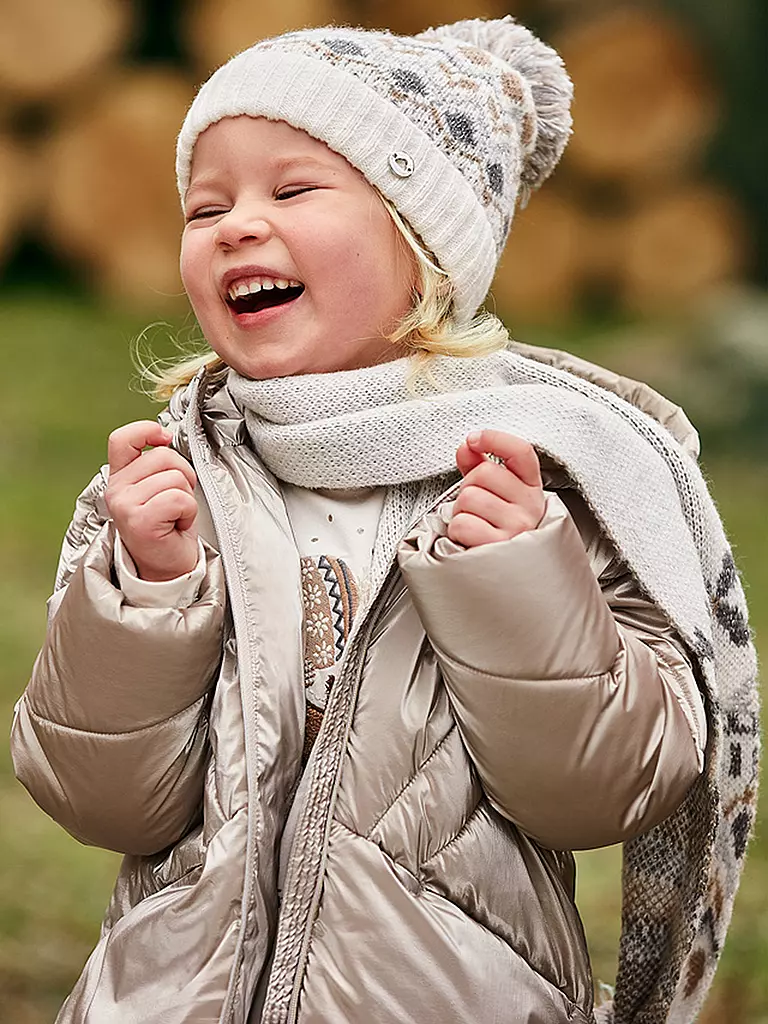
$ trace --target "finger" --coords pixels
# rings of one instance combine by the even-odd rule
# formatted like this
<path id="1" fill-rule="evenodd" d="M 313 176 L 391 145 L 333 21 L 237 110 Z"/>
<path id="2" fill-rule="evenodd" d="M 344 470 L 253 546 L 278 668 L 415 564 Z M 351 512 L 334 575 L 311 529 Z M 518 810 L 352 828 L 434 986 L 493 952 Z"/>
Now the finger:
<path id="1" fill-rule="evenodd" d="M 165 536 L 172 530 L 184 532 L 190 529 L 195 522 L 198 512 L 198 507 L 194 497 L 185 491 L 175 490 L 166 490 L 150 498 L 141 508 L 142 512 L 139 518 L 144 522 L 146 528 L 157 537 Z"/>
<path id="2" fill-rule="evenodd" d="M 143 550 L 165 540 L 177 528 L 178 520 L 182 521 L 178 529 L 187 529 L 196 517 L 198 509 L 194 497 L 186 491 L 167 489 L 149 498 L 142 504 L 117 503 L 113 500 L 110 510 L 120 535 L 125 539 L 130 551 L 134 544 L 138 550 Z"/>
<path id="3" fill-rule="evenodd" d="M 528 530 L 535 529 L 541 517 L 539 507 L 532 501 L 525 504 L 511 503 L 483 488 L 469 487 L 461 492 L 454 504 L 454 515 L 466 513 L 479 517 L 504 534 L 506 540 Z"/>
<path id="4" fill-rule="evenodd" d="M 448 525 L 447 532 L 449 539 L 468 548 L 506 540 L 506 536 L 500 531 L 481 518 L 469 513 L 463 512 L 455 516 Z"/>
<path id="5" fill-rule="evenodd" d="M 454 502 L 453 511 L 454 516 L 463 513 L 469 513 L 483 519 L 498 528 L 503 528 L 508 511 L 512 506 L 508 502 L 487 490 L 477 487 L 471 486 L 462 490 Z"/>
<path id="6" fill-rule="evenodd" d="M 469 446 L 465 441 L 459 447 L 456 452 L 456 460 L 457 466 L 462 475 L 465 476 L 477 467 L 487 461 L 483 453 L 474 451 Z"/>
<path id="7" fill-rule="evenodd" d="M 541 477 L 539 460 L 534 448 L 525 440 L 503 431 L 491 429 L 487 429 L 469 434 L 466 443 L 473 452 L 490 453 L 502 459 L 509 470 L 515 473 L 529 486 L 541 486 Z"/>
<path id="8" fill-rule="evenodd" d="M 498 496 L 508 502 L 525 503 L 529 500 L 532 491 L 539 491 L 528 486 L 514 473 L 509 470 L 506 466 L 484 458 L 482 462 L 466 475 L 460 485 L 460 492 L 469 487 L 481 487 Z"/>
<path id="9" fill-rule="evenodd" d="M 164 446 L 169 445 L 172 439 L 172 434 L 155 421 L 144 420 L 131 423 L 117 429 L 109 435 L 108 444 L 108 461 L 111 473 L 119 471 L 139 457 L 146 446 Z"/>
<path id="10" fill-rule="evenodd" d="M 156 495 L 169 490 L 180 490 L 193 496 L 194 488 L 185 474 L 178 469 L 174 468 L 162 472 L 154 473 L 129 488 L 130 501 L 137 505 L 143 505 Z"/>
<path id="11" fill-rule="evenodd" d="M 135 485 L 153 475 L 172 470 L 176 470 L 183 474 L 192 489 L 196 486 L 196 475 L 193 468 L 185 458 L 173 449 L 162 447 L 158 447 L 150 450 L 141 452 L 139 456 L 117 473 L 111 475 L 111 483 L 121 487 Z"/>

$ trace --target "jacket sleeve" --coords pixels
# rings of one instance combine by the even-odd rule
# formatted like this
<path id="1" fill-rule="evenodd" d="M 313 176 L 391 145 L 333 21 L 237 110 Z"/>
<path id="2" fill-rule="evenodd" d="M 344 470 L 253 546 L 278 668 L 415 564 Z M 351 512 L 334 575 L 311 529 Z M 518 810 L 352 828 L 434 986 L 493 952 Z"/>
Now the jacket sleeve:
<path id="1" fill-rule="evenodd" d="M 104 483 L 97 480 L 81 498 L 64 544 L 57 591 L 51 600 L 47 635 L 25 692 L 17 704 L 12 733 L 12 752 L 17 776 L 42 808 L 82 842 L 132 854 L 155 853 L 180 837 L 200 813 L 204 773 L 208 757 L 207 722 L 208 693 L 220 661 L 225 602 L 223 575 L 218 554 L 206 546 L 207 571 L 198 600 L 187 609 L 131 607 L 116 585 L 112 564 L 115 529 L 101 508 Z"/>
<path id="2" fill-rule="evenodd" d="M 446 512 L 426 517 L 402 543 L 398 557 L 407 585 L 438 658 L 462 736 L 492 805 L 538 842 L 553 849 L 585 849 L 624 841 L 664 819 L 677 807 L 702 768 L 705 731 L 703 707 L 685 648 L 666 618 L 644 594 L 575 491 L 567 491 L 562 499 L 550 492 L 540 527 L 508 541 L 465 550 L 445 537 Z"/>

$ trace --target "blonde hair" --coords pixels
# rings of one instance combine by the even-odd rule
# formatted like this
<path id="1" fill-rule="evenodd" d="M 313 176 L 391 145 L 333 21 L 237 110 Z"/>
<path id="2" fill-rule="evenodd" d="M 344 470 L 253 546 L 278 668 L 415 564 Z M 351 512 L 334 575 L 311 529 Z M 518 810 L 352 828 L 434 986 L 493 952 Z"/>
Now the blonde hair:
<path id="1" fill-rule="evenodd" d="M 390 216 L 405 245 L 414 258 L 417 273 L 412 307 L 386 339 L 394 346 L 419 357 L 417 371 L 428 370 L 430 357 L 437 355 L 465 358 L 484 356 L 503 348 L 509 343 L 509 335 L 502 322 L 493 314 L 483 311 L 466 324 L 456 324 L 453 315 L 453 287 L 446 273 L 439 267 L 435 258 L 389 200 L 374 189 Z M 134 346 L 134 358 L 146 392 L 159 401 L 167 401 L 176 390 L 187 385 L 200 370 L 204 368 L 209 379 L 223 378 L 230 367 L 212 350 L 193 353 L 180 359 L 164 361 L 153 359 L 146 361 L 137 342 Z"/>

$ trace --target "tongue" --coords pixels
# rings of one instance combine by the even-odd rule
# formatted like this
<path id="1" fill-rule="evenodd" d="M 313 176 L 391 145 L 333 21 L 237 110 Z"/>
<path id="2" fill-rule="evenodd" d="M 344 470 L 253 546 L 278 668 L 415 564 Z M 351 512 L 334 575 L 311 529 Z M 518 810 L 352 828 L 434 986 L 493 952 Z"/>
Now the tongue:
<path id="1" fill-rule="evenodd" d="M 270 289 L 261 289 L 261 291 L 244 296 L 240 296 L 228 303 L 235 313 L 252 313 L 270 307 L 284 304 L 297 298 L 303 292 L 303 287 L 297 288 L 280 289 L 276 288 Z"/>

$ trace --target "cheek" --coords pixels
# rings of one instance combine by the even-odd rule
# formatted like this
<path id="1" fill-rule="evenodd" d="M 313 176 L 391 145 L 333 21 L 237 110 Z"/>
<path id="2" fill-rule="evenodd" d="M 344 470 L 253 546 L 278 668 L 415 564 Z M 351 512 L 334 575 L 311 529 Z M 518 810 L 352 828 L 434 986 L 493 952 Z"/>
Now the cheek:
<path id="1" fill-rule="evenodd" d="M 183 241 L 180 250 L 179 267 L 182 283 L 186 292 L 189 294 L 194 277 L 192 255 L 189 245 Z"/>
<path id="2" fill-rule="evenodd" d="M 397 230 L 386 212 L 382 209 L 375 224 L 371 225 L 371 237 L 376 239 L 374 251 L 380 274 L 390 283 L 393 304 L 399 305 L 404 301 L 410 306 L 411 294 L 416 282 L 416 273 L 415 258 L 403 238 Z"/>
<path id="3" fill-rule="evenodd" d="M 191 299 L 199 292 L 206 273 L 206 264 L 203 253 L 203 247 L 198 239 L 182 236 L 179 265 L 181 278 L 186 292 Z"/>
<path id="4" fill-rule="evenodd" d="M 375 221 L 366 225 L 365 231 L 352 235 L 335 247 L 323 242 L 317 248 L 323 251 L 322 261 L 329 277 L 333 277 L 336 289 L 349 299 L 351 292 L 364 293 L 380 307 L 401 309 L 410 305 L 412 287 L 415 282 L 415 271 L 412 257 L 389 220 L 385 213 L 386 222 Z"/>

